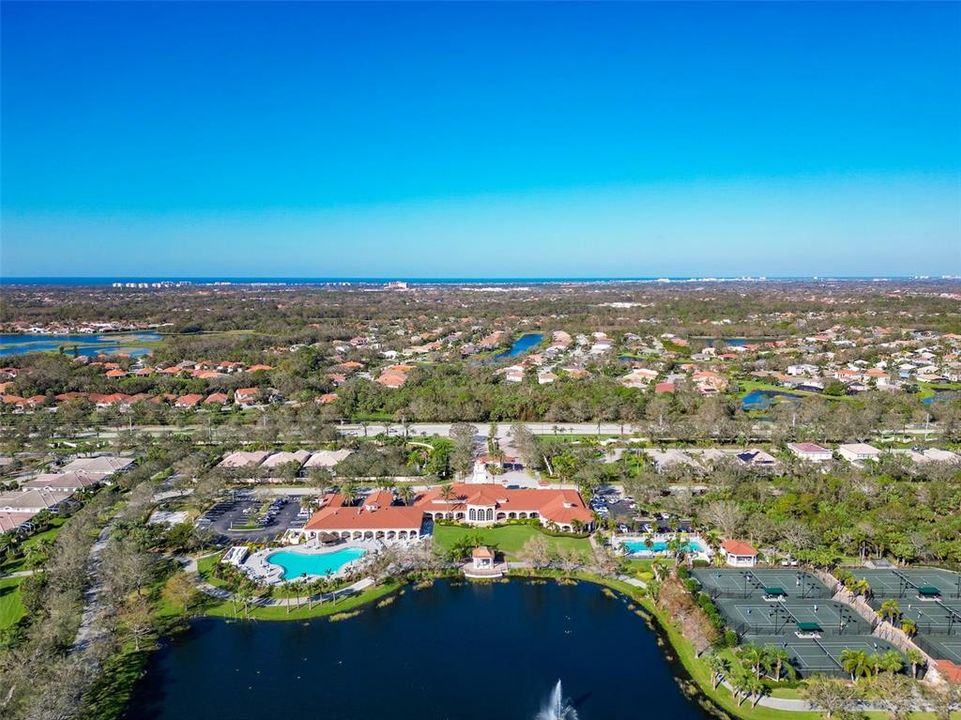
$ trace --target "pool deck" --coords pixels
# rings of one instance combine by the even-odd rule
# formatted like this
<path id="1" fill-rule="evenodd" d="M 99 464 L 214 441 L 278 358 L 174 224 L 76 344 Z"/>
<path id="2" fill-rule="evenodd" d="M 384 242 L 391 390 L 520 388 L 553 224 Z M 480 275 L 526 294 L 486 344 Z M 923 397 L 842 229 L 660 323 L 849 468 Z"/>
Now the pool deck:
<path id="1" fill-rule="evenodd" d="M 268 557 L 278 552 L 287 552 L 301 554 L 307 556 L 320 556 L 334 553 L 351 548 L 361 549 L 368 553 L 376 552 L 381 547 L 379 543 L 371 542 L 352 542 L 330 546 L 296 545 L 263 549 L 251 554 L 242 564 L 241 569 L 256 581 L 273 585 L 304 580 L 304 575 L 290 580 L 283 579 L 284 568 L 269 561 Z M 362 557 L 348 563 L 329 576 L 335 578 L 344 577 Z M 325 575 L 306 575 L 308 579 L 313 578 L 328 577 Z"/>

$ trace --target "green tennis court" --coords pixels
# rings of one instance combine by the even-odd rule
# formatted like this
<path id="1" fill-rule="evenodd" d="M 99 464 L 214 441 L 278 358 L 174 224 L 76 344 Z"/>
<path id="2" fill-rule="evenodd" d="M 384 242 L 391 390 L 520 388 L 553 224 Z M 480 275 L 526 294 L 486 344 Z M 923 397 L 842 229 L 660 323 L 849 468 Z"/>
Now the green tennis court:
<path id="1" fill-rule="evenodd" d="M 872 569 L 857 568 L 849 570 L 853 576 L 867 581 L 875 598 L 917 598 L 924 591 L 933 597 L 938 596 L 945 600 L 961 599 L 961 574 L 940 568 L 906 568 Z M 937 591 L 936 595 L 929 592 L 933 589 Z"/>
<path id="2" fill-rule="evenodd" d="M 869 635 L 840 637 L 826 637 L 818 639 L 803 639 L 790 636 L 759 636 L 752 639 L 753 643 L 761 646 L 770 645 L 783 648 L 791 655 L 791 663 L 802 677 L 819 674 L 845 675 L 840 659 L 841 654 L 847 649 L 865 652 L 869 654 L 883 653 L 897 649 L 888 642 Z"/>
<path id="3" fill-rule="evenodd" d="M 718 598 L 715 603 L 728 625 L 741 636 L 749 640 L 756 635 L 775 635 L 794 636 L 798 632 L 815 632 L 824 635 L 866 635 L 871 633 L 872 625 L 844 603 L 818 600 L 771 602 L 757 602 L 752 599 Z"/>
<path id="4" fill-rule="evenodd" d="M 919 634 L 913 638 L 914 642 L 923 650 L 936 659 L 945 659 L 957 664 L 961 665 L 961 636 L 955 635 L 950 636 L 944 635 L 923 635 Z"/>
<path id="5" fill-rule="evenodd" d="M 832 592 L 814 576 L 806 571 L 788 568 L 758 568 L 748 569 L 726 568 L 699 568 L 692 571 L 692 575 L 700 585 L 703 591 L 713 598 L 761 598 L 767 595 L 783 593 L 787 598 L 831 598 Z"/>

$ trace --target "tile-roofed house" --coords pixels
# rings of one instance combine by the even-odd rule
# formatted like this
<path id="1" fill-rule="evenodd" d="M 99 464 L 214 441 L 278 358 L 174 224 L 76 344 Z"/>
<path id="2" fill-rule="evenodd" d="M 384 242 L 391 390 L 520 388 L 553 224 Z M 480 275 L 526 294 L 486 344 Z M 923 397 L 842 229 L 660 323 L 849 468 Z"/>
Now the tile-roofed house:
<path id="1" fill-rule="evenodd" d="M 810 442 L 799 442 L 797 443 L 788 443 L 787 447 L 790 452 L 800 458 L 813 462 L 819 462 L 830 461 L 833 456 L 832 450 Z"/>
<path id="2" fill-rule="evenodd" d="M 259 388 L 252 387 L 250 388 L 240 388 L 236 390 L 235 389 L 234 398 L 235 403 L 241 405 L 253 405 L 257 402 L 260 392 Z"/>
<path id="3" fill-rule="evenodd" d="M 193 408 L 200 404 L 204 399 L 203 395 L 193 393 L 178 397 L 174 404 L 175 407 L 185 409 Z"/>
<path id="4" fill-rule="evenodd" d="M 44 488 L 24 490 L 4 493 L 0 493 L 0 512 L 19 513 L 36 513 L 45 510 L 55 510 L 70 498 L 72 491 L 57 491 Z"/>
<path id="5" fill-rule="evenodd" d="M 260 465 L 268 456 L 268 452 L 264 451 L 238 451 L 229 454 L 221 460 L 218 467 L 231 469 L 250 468 Z"/>
<path id="6" fill-rule="evenodd" d="M 31 519 L 37 514 L 31 511 L 27 512 L 12 512 L 0 511 L 0 533 L 10 532 L 18 530 L 28 524 Z"/>
<path id="7" fill-rule="evenodd" d="M 351 454 L 353 450 L 347 449 L 341 449 L 339 450 L 326 450 L 316 451 L 311 454 L 304 467 L 308 470 L 314 468 L 332 468 Z"/>
<path id="8" fill-rule="evenodd" d="M 114 456 L 97 456 L 99 457 L 77 458 L 62 468 L 62 472 L 76 472 L 94 476 L 105 477 L 125 470 L 134 464 L 134 459 Z"/>
<path id="9" fill-rule="evenodd" d="M 41 474 L 20 484 L 20 489 L 24 490 L 41 488 L 60 492 L 75 492 L 85 488 L 98 485 L 104 478 L 100 475 L 93 475 L 79 471 L 50 474 Z"/>
<path id="10" fill-rule="evenodd" d="M 303 450 L 299 450 L 294 452 L 289 452 L 283 451 L 274 453 L 265 459 L 261 465 L 264 468 L 275 469 L 291 463 L 297 463 L 298 467 L 302 466 L 310 456 L 310 452 Z"/>

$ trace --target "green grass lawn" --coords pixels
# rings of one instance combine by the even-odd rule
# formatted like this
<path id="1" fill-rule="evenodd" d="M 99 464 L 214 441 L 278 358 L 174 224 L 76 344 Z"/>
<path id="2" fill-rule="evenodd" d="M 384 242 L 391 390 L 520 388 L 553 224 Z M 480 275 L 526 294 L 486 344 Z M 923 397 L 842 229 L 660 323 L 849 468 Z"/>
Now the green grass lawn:
<path id="1" fill-rule="evenodd" d="M 24 554 L 28 553 L 30 548 L 45 540 L 53 541 L 68 518 L 56 517 L 51 520 L 51 527 L 44 531 L 27 538 L 20 546 Z M 0 566 L 0 575 L 8 574 L 23 570 L 28 569 L 25 565 L 25 558 L 19 558 L 9 561 Z"/>
<path id="2" fill-rule="evenodd" d="M 24 614 L 24 609 L 21 600 L 19 589 L 19 584 L 22 578 L 10 578 L 0 579 L 0 629 L 4 629 L 16 623 Z"/>
<path id="3" fill-rule="evenodd" d="M 531 538 L 537 535 L 545 538 L 550 546 L 557 549 L 573 549 L 586 554 L 591 554 L 591 546 L 588 538 L 558 537 L 550 536 L 542 533 L 535 527 L 527 525 L 513 525 L 495 528 L 474 528 L 458 526 L 434 525 L 433 536 L 435 546 L 442 550 L 447 550 L 460 540 L 468 536 L 479 537 L 481 542 L 495 547 L 506 555 L 508 559 L 516 559 L 518 552 Z"/>

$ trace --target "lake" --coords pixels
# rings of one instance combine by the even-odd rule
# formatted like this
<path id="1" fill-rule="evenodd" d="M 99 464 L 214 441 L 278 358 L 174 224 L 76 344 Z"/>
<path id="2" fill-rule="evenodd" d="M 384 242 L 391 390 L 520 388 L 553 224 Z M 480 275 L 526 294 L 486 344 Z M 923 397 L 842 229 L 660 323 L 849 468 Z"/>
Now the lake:
<path id="1" fill-rule="evenodd" d="M 109 354 L 124 353 L 134 357 L 138 357 L 147 354 L 151 349 L 136 345 L 141 342 L 153 342 L 161 340 L 161 335 L 151 332 L 127 333 L 52 335 L 26 334 L 0 334 L 0 356 L 21 354 L 33 352 L 58 351 L 62 347 L 67 355 L 73 355 L 74 346 L 77 346 L 77 355 L 92 357 L 101 354 Z"/>
<path id="2" fill-rule="evenodd" d="M 750 344 L 757 344 L 774 341 L 777 338 L 771 337 L 715 337 L 693 336 L 689 339 L 705 342 L 707 346 L 713 347 L 718 342 L 723 342 L 726 346 L 741 347 Z"/>
<path id="3" fill-rule="evenodd" d="M 533 720 L 560 678 L 580 720 L 631 720 L 637 718 L 668 717 L 672 720 L 704 720 L 710 716 L 682 694 L 652 630 L 620 600 L 604 596 L 599 587 L 585 582 L 572 587 L 514 581 L 484 585 L 436 583 L 433 588 L 417 591 L 409 589 L 386 608 L 371 607 L 354 619 L 332 623 L 325 619 L 302 622 L 246 622 L 207 618 L 193 622 L 190 630 L 171 639 L 151 656 L 126 717 L 141 720 L 178 720 L 196 717 L 250 720 L 276 717 L 319 718 L 326 720 Z"/>
<path id="4" fill-rule="evenodd" d="M 767 390 L 753 390 L 745 395 L 742 399 L 742 408 L 745 410 L 763 410 L 767 409 L 778 399 L 785 399 L 795 403 L 801 401 L 801 396 L 786 392 Z"/>
<path id="5" fill-rule="evenodd" d="M 543 334 L 531 333 L 523 335 L 513 342 L 509 349 L 502 352 L 496 355 L 495 359 L 513 358 L 526 352 L 540 344 L 543 338 Z"/>

